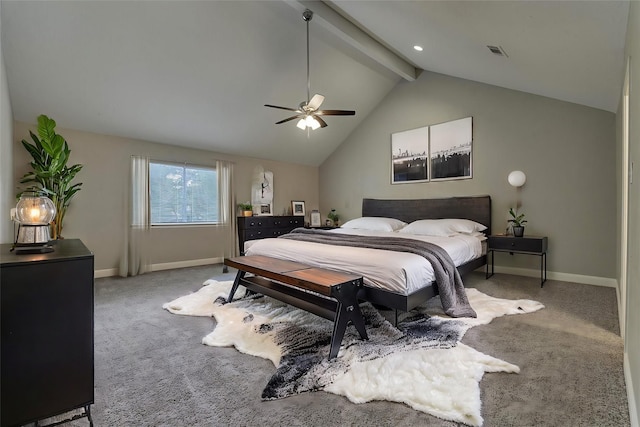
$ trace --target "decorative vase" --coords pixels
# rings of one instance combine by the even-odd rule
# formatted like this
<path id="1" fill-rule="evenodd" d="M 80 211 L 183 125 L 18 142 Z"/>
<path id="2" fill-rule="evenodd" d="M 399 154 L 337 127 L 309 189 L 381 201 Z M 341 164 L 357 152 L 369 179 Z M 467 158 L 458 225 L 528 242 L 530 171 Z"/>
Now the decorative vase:
<path id="1" fill-rule="evenodd" d="M 514 237 L 523 237 L 524 231 L 524 226 L 513 226 L 513 231 Z"/>

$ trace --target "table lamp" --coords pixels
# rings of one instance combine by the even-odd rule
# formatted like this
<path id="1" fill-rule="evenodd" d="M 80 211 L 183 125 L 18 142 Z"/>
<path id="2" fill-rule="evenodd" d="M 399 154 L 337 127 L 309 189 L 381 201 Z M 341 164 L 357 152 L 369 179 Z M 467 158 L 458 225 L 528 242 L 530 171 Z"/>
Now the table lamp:
<path id="1" fill-rule="evenodd" d="M 48 197 L 31 194 L 23 194 L 17 204 L 16 209 L 16 219 L 18 223 L 18 232 L 14 246 L 16 253 L 44 253 L 53 251 L 53 247 L 48 244 L 51 239 L 50 234 L 49 225 L 56 215 L 56 209 L 54 204 Z"/>

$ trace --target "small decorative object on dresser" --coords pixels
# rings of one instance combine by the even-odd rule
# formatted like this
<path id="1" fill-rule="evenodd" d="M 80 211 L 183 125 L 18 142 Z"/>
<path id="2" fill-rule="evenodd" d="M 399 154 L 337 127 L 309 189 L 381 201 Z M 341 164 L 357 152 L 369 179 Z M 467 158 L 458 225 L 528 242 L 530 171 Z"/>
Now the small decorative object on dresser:
<path id="1" fill-rule="evenodd" d="M 542 237 L 535 237 L 531 236 L 525 237 L 518 237 L 503 235 L 490 235 L 487 240 L 488 246 L 487 252 L 486 279 L 494 275 L 494 264 L 495 252 L 507 252 L 512 255 L 515 253 L 522 254 L 537 255 L 541 257 L 540 271 L 541 277 L 541 288 L 547 278 L 546 269 L 546 255 L 548 243 L 548 239 L 546 236 Z M 489 255 L 491 255 L 491 273 L 489 273 Z"/>
<path id="2" fill-rule="evenodd" d="M 310 216 L 310 226 L 313 227 L 320 227 L 321 225 L 321 219 L 320 212 L 317 210 L 312 210 Z"/>
<path id="3" fill-rule="evenodd" d="M 519 214 L 510 207 L 509 213 L 512 218 L 507 221 L 512 224 L 513 233 L 515 237 L 523 237 L 524 231 L 524 225 L 528 220 L 524 219 L 525 215 L 521 213 Z"/>
<path id="4" fill-rule="evenodd" d="M 239 203 L 238 207 L 242 214 L 242 216 L 249 217 L 253 215 L 253 207 L 251 203 L 247 202 L 245 203 Z"/>
<path id="5" fill-rule="evenodd" d="M 327 223 L 328 227 L 330 225 L 337 227 L 339 226 L 339 215 L 337 214 L 335 209 L 331 209 L 327 216 L 328 220 L 329 220 L 333 223 L 331 224 Z"/>
<path id="6" fill-rule="evenodd" d="M 292 207 L 292 215 L 297 216 L 305 216 L 305 202 L 303 201 L 291 201 Z"/>

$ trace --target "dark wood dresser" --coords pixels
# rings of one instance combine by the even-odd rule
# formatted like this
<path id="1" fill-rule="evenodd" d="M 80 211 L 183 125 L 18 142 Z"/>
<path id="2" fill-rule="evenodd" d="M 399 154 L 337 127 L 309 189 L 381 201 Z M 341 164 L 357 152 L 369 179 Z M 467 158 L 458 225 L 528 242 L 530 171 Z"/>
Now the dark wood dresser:
<path id="1" fill-rule="evenodd" d="M 237 226 L 240 254 L 244 253 L 244 245 L 245 241 L 279 236 L 285 234 L 298 227 L 304 227 L 304 216 L 254 216 L 250 217 L 237 217 Z"/>
<path id="2" fill-rule="evenodd" d="M 64 239 L 53 242 L 55 251 L 43 254 L 17 254 L 10 252 L 11 244 L 0 244 L 0 292 L 1 348 L 0 353 L 1 389 L 1 423 L 2 427 L 21 425 L 64 413 L 77 408 L 84 408 L 84 413 L 91 421 L 89 405 L 94 403 L 94 256 L 79 239 Z"/>

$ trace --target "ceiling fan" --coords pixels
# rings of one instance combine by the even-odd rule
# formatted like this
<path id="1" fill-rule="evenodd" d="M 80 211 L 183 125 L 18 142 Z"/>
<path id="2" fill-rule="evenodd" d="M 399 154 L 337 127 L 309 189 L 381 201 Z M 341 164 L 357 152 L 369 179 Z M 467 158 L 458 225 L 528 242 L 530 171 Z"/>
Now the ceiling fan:
<path id="1" fill-rule="evenodd" d="M 295 112 L 297 114 L 277 122 L 276 124 L 284 123 L 296 119 L 300 119 L 297 124 L 297 127 L 304 130 L 310 128 L 314 130 L 320 127 L 324 128 L 328 124 L 319 116 L 351 116 L 355 115 L 355 111 L 349 110 L 321 110 L 319 109 L 324 100 L 324 95 L 316 94 L 310 98 L 309 58 L 309 23 L 313 16 L 313 12 L 307 8 L 302 15 L 303 20 L 307 23 L 307 100 L 300 103 L 298 108 L 292 108 L 266 104 L 264 106 Z"/>

